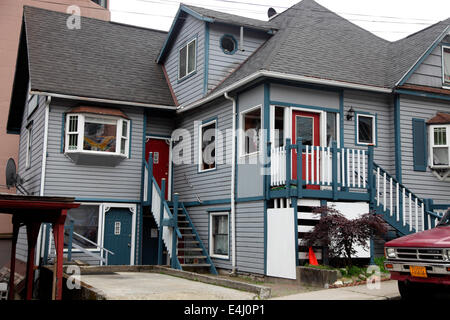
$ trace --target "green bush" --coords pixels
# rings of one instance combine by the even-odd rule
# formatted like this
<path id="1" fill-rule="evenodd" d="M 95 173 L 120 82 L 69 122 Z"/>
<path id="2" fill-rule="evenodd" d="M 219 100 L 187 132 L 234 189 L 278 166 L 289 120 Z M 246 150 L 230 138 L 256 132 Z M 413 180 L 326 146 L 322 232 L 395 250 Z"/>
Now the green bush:
<path id="1" fill-rule="evenodd" d="M 389 273 L 389 271 L 387 271 L 384 267 L 385 257 L 383 256 L 381 257 L 376 257 L 374 260 L 375 264 L 379 267 L 381 272 L 385 273 Z"/>

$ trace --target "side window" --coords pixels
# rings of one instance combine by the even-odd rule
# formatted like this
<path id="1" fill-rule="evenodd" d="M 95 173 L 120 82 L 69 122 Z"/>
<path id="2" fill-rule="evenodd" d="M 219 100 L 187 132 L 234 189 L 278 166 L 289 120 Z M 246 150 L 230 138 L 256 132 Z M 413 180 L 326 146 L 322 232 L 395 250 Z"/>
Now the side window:
<path id="1" fill-rule="evenodd" d="M 375 116 L 371 115 L 361 114 L 357 114 L 356 119 L 356 143 L 364 145 L 376 145 L 376 120 Z"/>
<path id="2" fill-rule="evenodd" d="M 213 257 L 224 258 L 228 258 L 229 254 L 229 216 L 228 212 L 210 212 L 210 255 Z"/>
<path id="3" fill-rule="evenodd" d="M 193 39 L 179 50 L 179 62 L 178 79 L 180 80 L 191 74 L 196 71 L 196 52 L 197 40 Z"/>
<path id="4" fill-rule="evenodd" d="M 431 166 L 436 168 L 443 167 L 449 167 L 450 163 L 449 162 L 450 157 L 449 152 L 450 148 L 449 147 L 449 141 L 448 137 L 449 131 L 449 126 L 430 126 L 430 135 L 431 157 Z"/>
<path id="5" fill-rule="evenodd" d="M 450 86 L 450 47 L 443 47 L 442 57 L 443 61 L 442 60 L 443 72 L 443 82 L 444 86 Z"/>
<path id="6" fill-rule="evenodd" d="M 260 150 L 260 141 L 259 137 L 262 123 L 261 118 L 261 107 L 259 106 L 248 111 L 241 113 L 241 133 L 242 137 L 241 142 L 241 155 L 247 155 L 251 154 L 256 153 Z"/>
<path id="7" fill-rule="evenodd" d="M 327 112 L 327 125 L 326 123 L 327 129 L 327 147 L 331 147 L 333 141 L 334 141 L 338 142 L 337 127 L 337 114 L 335 113 Z"/>
<path id="8" fill-rule="evenodd" d="M 199 171 L 202 172 L 215 169 L 216 167 L 216 139 L 217 121 L 215 120 L 206 122 L 199 127 Z"/>

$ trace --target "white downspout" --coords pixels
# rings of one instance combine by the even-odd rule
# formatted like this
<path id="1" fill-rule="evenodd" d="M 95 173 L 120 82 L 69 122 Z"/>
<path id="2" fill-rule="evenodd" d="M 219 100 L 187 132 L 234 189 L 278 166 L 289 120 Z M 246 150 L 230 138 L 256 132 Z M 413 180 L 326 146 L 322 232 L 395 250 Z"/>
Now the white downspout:
<path id="1" fill-rule="evenodd" d="M 49 113 L 49 108 L 51 101 L 51 97 L 47 96 L 45 103 L 44 134 L 43 148 L 41 170 L 41 180 L 40 187 L 39 196 L 44 196 L 44 191 L 46 168 L 46 163 L 48 144 L 48 135 Z M 45 228 L 42 224 L 39 232 L 37 241 L 36 258 L 35 264 L 39 266 L 39 261 L 43 254 L 43 243 L 45 243 Z"/>
<path id="2" fill-rule="evenodd" d="M 231 177 L 231 225 L 232 247 L 232 274 L 236 274 L 236 237 L 235 214 L 235 170 L 236 165 L 235 161 L 236 153 L 236 100 L 228 95 L 228 92 L 224 92 L 224 97 L 232 102 L 232 136 L 233 134 L 232 141 L 232 161 L 231 166 L 232 170 Z"/>
<path id="3" fill-rule="evenodd" d="M 47 156 L 48 140 L 48 134 L 49 112 L 49 108 L 51 101 L 51 96 L 47 96 L 47 98 L 45 104 L 45 110 L 44 131 L 43 151 L 42 158 L 41 177 L 40 192 L 40 196 L 44 196 L 45 175 L 46 173 L 46 160 Z"/>

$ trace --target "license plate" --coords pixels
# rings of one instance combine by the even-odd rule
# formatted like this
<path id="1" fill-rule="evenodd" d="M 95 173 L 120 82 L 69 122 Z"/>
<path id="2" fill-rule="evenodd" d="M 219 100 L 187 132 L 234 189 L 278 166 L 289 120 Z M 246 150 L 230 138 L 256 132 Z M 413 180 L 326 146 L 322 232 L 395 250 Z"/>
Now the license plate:
<path id="1" fill-rule="evenodd" d="M 426 267 L 418 266 L 410 266 L 410 272 L 412 276 L 416 277 L 427 278 L 427 276 Z"/>

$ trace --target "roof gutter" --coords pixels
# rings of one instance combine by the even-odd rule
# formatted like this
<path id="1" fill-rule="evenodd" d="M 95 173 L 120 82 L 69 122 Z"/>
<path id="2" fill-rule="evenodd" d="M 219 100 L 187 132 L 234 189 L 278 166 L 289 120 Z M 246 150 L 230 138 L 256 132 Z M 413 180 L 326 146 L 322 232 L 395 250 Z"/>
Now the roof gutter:
<path id="1" fill-rule="evenodd" d="M 178 108 L 175 106 L 170 106 L 150 104 L 135 102 L 116 100 L 97 98 L 86 97 L 80 96 L 60 94 L 47 92 L 43 92 L 31 90 L 30 93 L 32 95 L 38 95 L 47 96 L 55 98 L 59 98 L 77 100 L 92 102 L 105 103 L 125 105 L 141 107 L 148 108 L 153 108 L 169 110 L 175 110 Z"/>
<path id="2" fill-rule="evenodd" d="M 226 93 L 232 91 L 257 79 L 261 77 L 266 77 L 278 79 L 295 81 L 308 83 L 310 84 L 325 85 L 342 88 L 360 90 L 382 93 L 392 93 L 393 89 L 389 88 L 372 86 L 367 85 L 344 82 L 333 80 L 302 76 L 283 73 L 264 70 L 260 70 L 231 85 L 191 104 L 186 106 L 181 105 L 177 108 L 177 112 L 181 113 L 200 106 L 222 96 Z"/>

